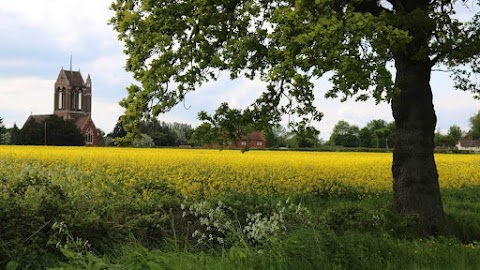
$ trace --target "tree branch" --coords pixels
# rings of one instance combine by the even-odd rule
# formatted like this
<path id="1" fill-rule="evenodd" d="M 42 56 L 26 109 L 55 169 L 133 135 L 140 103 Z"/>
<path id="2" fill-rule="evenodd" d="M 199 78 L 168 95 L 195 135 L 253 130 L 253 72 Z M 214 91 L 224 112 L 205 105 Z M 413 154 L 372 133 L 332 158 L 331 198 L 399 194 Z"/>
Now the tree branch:
<path id="1" fill-rule="evenodd" d="M 382 12 L 392 13 L 392 11 L 388 9 L 381 6 L 378 0 L 366 0 L 362 1 L 342 0 L 336 0 L 334 5 L 335 5 L 334 9 L 338 12 L 341 13 L 343 12 L 343 8 L 349 5 L 353 5 L 352 6 L 356 12 L 366 13 L 370 13 L 375 16 L 379 16 Z M 396 1 L 394 0 L 391 0 L 388 2 L 392 1 Z"/>

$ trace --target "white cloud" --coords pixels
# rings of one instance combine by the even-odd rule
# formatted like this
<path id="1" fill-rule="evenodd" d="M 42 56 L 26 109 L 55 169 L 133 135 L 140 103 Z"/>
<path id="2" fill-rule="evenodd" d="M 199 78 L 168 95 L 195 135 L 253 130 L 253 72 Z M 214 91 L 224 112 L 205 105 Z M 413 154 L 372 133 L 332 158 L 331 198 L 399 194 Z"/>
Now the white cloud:
<path id="1" fill-rule="evenodd" d="M 0 93 L 1 97 L 0 102 L 0 109 L 2 114 L 7 114 L 15 117 L 4 119 L 6 126 L 12 126 L 15 121 L 19 127 L 21 127 L 30 113 L 37 114 L 48 114 L 53 113 L 53 90 L 54 80 L 45 80 L 40 78 L 30 77 L 19 77 L 15 78 L 4 78 L 0 79 Z"/>
<path id="2" fill-rule="evenodd" d="M 112 28 L 106 23 L 113 13 L 108 9 L 111 1 L 86 0 L 80 1 L 66 0 L 33 1 L 29 0 L 18 0 L 14 1 L 7 1 L 0 6 L 0 12 L 3 16 L 0 20 L 3 30 L 10 27 L 18 27 L 20 26 L 47 32 L 44 38 L 52 38 L 57 47 L 65 51 L 79 51 L 88 49 L 91 45 L 85 43 L 85 38 L 107 36 L 112 38 L 100 39 L 101 42 L 94 44 L 96 46 L 105 47 L 115 42 L 115 33 L 111 30 Z"/>
<path id="3" fill-rule="evenodd" d="M 92 119 L 94 120 L 96 127 L 101 129 L 108 134 L 112 131 L 119 117 L 124 111 L 117 103 L 107 99 L 92 99 Z"/>
<path id="4" fill-rule="evenodd" d="M 27 67 L 33 63 L 31 61 L 14 59 L 0 59 L 0 69 L 5 69 L 18 68 Z"/>
<path id="5" fill-rule="evenodd" d="M 93 117 L 98 127 L 108 133 L 112 130 L 118 117 L 124 111 L 118 104 L 119 99 L 127 94 L 124 88 L 133 82 L 131 75 L 123 70 L 126 57 L 122 51 L 122 45 L 117 39 L 117 35 L 107 23 L 113 12 L 108 10 L 111 0 L 51 0 L 47 1 L 15 0 L 0 4 L 0 33 L 3 42 L 10 45 L 9 49 L 18 49 L 18 51 L 4 51 L 0 56 L 0 69 L 9 71 L 0 77 L 0 115 L 9 127 L 15 122 L 21 126 L 30 113 L 53 113 L 53 85 L 61 66 L 68 63 L 69 52 L 73 52 L 74 68 L 80 68 L 85 78 L 90 72 L 93 82 Z M 217 81 L 208 83 L 186 97 L 185 106 L 191 108 L 187 111 L 181 103 L 170 112 L 160 117 L 163 121 L 188 123 L 194 125 L 198 124 L 197 115 L 201 109 L 211 113 L 223 102 L 229 102 L 232 107 L 241 109 L 252 103 L 267 86 L 258 80 L 239 79 L 232 82 L 224 72 Z M 322 138 L 328 139 L 334 125 L 340 120 L 345 120 L 352 124 L 363 126 L 372 119 L 393 120 L 389 104 L 383 103 L 377 106 L 373 101 L 362 103 L 351 101 L 342 103 L 337 99 L 324 99 L 323 94 L 329 86 L 328 80 L 322 79 L 315 82 L 316 104 L 319 111 L 324 113 L 324 119 L 315 125 L 320 129 Z M 464 129 L 468 129 L 468 118 L 479 110 L 480 102 L 472 99 L 470 94 L 454 91 L 449 76 L 434 74 L 432 80 L 435 107 L 438 117 L 438 128 L 445 130 L 451 125 L 458 124 Z M 46 55 L 42 60 L 34 59 L 36 55 L 43 55 L 54 52 L 54 55 Z M 33 76 L 31 72 L 46 74 L 45 77 Z M 64 58 L 65 62 L 52 64 L 50 63 Z M 467 16 L 464 9 L 459 16 Z M 44 63 L 50 57 L 55 61 Z M 58 69 L 51 68 L 57 64 Z"/>

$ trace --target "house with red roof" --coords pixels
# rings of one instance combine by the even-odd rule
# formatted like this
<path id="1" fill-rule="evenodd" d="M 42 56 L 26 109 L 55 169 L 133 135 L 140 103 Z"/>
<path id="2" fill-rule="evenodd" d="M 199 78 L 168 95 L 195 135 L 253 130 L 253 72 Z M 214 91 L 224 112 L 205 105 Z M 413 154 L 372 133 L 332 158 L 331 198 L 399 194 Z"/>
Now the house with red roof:
<path id="1" fill-rule="evenodd" d="M 247 148 L 245 147 L 252 148 L 266 148 L 266 140 L 265 140 L 262 132 L 260 131 L 254 131 L 249 134 L 249 135 L 244 137 L 240 140 L 237 141 L 235 145 L 236 148 Z"/>
<path id="2" fill-rule="evenodd" d="M 244 136 L 240 139 L 235 142 L 230 141 L 226 143 L 225 148 L 230 149 L 237 149 L 252 148 L 250 149 L 266 148 L 267 144 L 266 140 L 265 140 L 262 132 L 260 131 L 254 131 L 247 135 L 248 136 Z M 221 147 L 216 143 L 212 143 L 214 144 L 205 144 L 201 147 L 206 148 L 217 148 Z"/>

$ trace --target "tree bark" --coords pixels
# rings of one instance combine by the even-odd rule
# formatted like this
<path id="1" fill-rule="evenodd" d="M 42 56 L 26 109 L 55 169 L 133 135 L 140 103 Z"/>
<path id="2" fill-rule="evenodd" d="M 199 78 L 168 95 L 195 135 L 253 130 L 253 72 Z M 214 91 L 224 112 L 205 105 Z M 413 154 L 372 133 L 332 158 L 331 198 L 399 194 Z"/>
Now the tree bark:
<path id="1" fill-rule="evenodd" d="M 425 235 L 436 235 L 446 233 L 446 223 L 441 198 L 437 171 L 433 153 L 434 145 L 433 141 L 436 122 L 436 117 L 432 100 L 432 93 L 430 85 L 431 65 L 428 61 L 420 62 L 412 60 L 407 57 L 396 57 L 395 62 L 397 71 L 395 84 L 397 90 L 392 99 L 392 109 L 396 127 L 396 141 L 394 149 L 392 170 L 393 176 L 393 186 L 394 208 L 402 216 L 414 215 L 418 217 L 421 227 L 421 232 Z"/>

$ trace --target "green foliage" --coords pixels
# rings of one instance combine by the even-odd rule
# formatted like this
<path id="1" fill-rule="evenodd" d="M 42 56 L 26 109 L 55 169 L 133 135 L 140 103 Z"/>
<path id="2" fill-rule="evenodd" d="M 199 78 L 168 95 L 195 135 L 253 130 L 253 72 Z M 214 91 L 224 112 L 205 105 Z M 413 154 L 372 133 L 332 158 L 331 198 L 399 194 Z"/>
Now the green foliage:
<path id="1" fill-rule="evenodd" d="M 112 132 L 107 135 L 107 136 L 113 138 L 124 137 L 128 134 L 127 133 L 124 128 L 120 117 L 117 121 L 116 125 L 114 127 Z"/>
<path id="2" fill-rule="evenodd" d="M 265 139 L 267 143 L 267 148 L 271 148 L 286 147 L 287 145 L 287 131 L 283 126 L 279 125 L 275 125 L 265 133 Z"/>
<path id="3" fill-rule="evenodd" d="M 360 129 L 359 134 L 359 146 L 362 147 L 371 147 L 374 145 L 372 141 L 373 136 L 372 131 L 367 127 L 363 127 L 365 128 Z"/>
<path id="4" fill-rule="evenodd" d="M 51 115 L 44 121 L 40 122 L 36 122 L 34 118 L 30 118 L 20 130 L 16 130 L 16 125 L 11 133 L 12 138 L 11 139 L 13 144 L 28 145 L 45 145 L 43 144 L 62 146 L 78 146 L 84 144 L 84 139 L 80 131 L 72 121 L 65 120 L 55 115 Z"/>
<path id="5" fill-rule="evenodd" d="M 359 139 L 360 131 L 358 127 L 354 125 L 350 125 L 347 121 L 341 120 L 335 125 L 330 138 L 330 144 L 339 146 L 350 147 L 359 147 Z"/>
<path id="6" fill-rule="evenodd" d="M 439 132 L 435 132 L 434 142 L 435 147 L 440 146 L 451 148 L 455 147 L 458 142 L 462 137 L 463 132 L 462 131 L 459 126 L 455 125 L 454 125 L 449 128 L 448 134 L 444 135 Z"/>
<path id="7" fill-rule="evenodd" d="M 248 109 L 244 110 L 233 109 L 229 107 L 227 103 L 222 103 L 222 105 L 217 109 L 213 115 L 209 115 L 203 111 L 199 113 L 198 118 L 204 122 L 195 130 L 193 138 L 203 144 L 217 144 L 223 147 L 227 146 L 229 142 L 236 142 L 249 134 L 253 131 L 265 128 L 266 126 L 259 121 L 255 121 L 254 112 Z"/>
<path id="8" fill-rule="evenodd" d="M 12 128 L 11 127 L 9 134 L 10 132 L 10 143 L 14 145 L 16 145 L 20 144 L 21 141 L 20 130 L 16 124 L 16 122 Z"/>
<path id="9" fill-rule="evenodd" d="M 143 86 L 132 85 L 128 89 L 128 97 L 120 103 L 127 109 L 125 117 L 133 128 L 140 118 L 165 112 L 183 100 L 187 94 L 206 82 L 218 78 L 217 70 L 228 70 L 232 79 L 243 75 L 249 78 L 259 78 L 268 83 L 267 89 L 250 108 L 262 116 L 266 122 L 276 122 L 281 114 L 295 114 L 304 125 L 311 119 L 320 120 L 322 116 L 314 106 L 313 80 L 331 71 L 332 89 L 327 91 L 326 97 L 354 98 L 359 101 L 374 98 L 377 102 L 390 100 L 394 91 L 392 75 L 387 66 L 389 62 L 404 56 L 412 60 L 430 61 L 432 65 L 443 65 L 451 70 L 458 89 L 472 91 L 478 96 L 478 86 L 470 80 L 472 72 L 479 72 L 478 51 L 480 40 L 477 34 L 480 17 L 477 13 L 470 22 L 462 22 L 455 18 L 455 3 L 464 1 L 432 1 L 428 3 L 417 2 L 406 7 L 402 4 L 386 5 L 381 1 L 337 1 L 333 0 L 285 2 L 279 3 L 272 1 L 252 1 L 243 4 L 237 1 L 209 2 L 194 0 L 186 2 L 166 1 L 161 4 L 148 1 L 116 0 L 110 7 L 116 13 L 110 22 L 119 35 L 119 39 L 125 42 L 125 51 L 128 57 L 126 67 Z"/>
<path id="10" fill-rule="evenodd" d="M 289 139 L 287 143 L 290 148 L 315 148 L 320 144 L 319 141 L 318 137 L 320 133 L 319 131 L 312 127 L 298 126 L 296 130 L 295 128 L 290 134 L 291 138 Z"/>
<path id="11" fill-rule="evenodd" d="M 14 140 L 16 144 L 25 145 L 43 145 L 45 142 L 45 131 L 44 124 L 36 122 L 34 118 L 30 118 L 18 132 Z"/>
<path id="12" fill-rule="evenodd" d="M 329 141 L 331 145 L 347 147 L 383 148 L 393 148 L 395 141 L 395 123 L 388 123 L 384 120 L 378 119 L 369 122 L 361 129 L 354 125 L 351 125 L 347 122 L 343 120 L 339 121 L 334 128 Z"/>
<path id="13" fill-rule="evenodd" d="M 117 123 L 112 132 L 107 135 L 107 138 L 112 138 L 111 145 L 129 146 L 133 145 L 136 147 L 143 145 L 142 147 L 162 146 L 176 146 L 186 144 L 188 144 L 193 130 L 191 126 L 187 124 L 177 123 L 170 123 L 160 122 L 155 118 L 138 122 L 137 127 L 137 133 L 133 133 L 127 134 L 124 128 L 122 119 L 120 118 Z M 151 143 L 146 141 L 151 141 L 144 136 L 146 135 L 154 141 Z"/>
<path id="14" fill-rule="evenodd" d="M 456 15 L 456 4 L 468 0 L 436 1 L 349 1 L 327 0 L 277 1 L 270 0 L 234 1 L 206 1 L 202 0 L 180 1 L 116 0 L 110 7 L 116 13 L 110 21 L 124 43 L 127 56 L 126 68 L 142 86 L 132 85 L 128 88 L 128 96 L 119 103 L 126 108 L 124 118 L 132 130 L 136 130 L 140 120 L 166 112 L 183 100 L 188 93 L 210 80 L 216 80 L 220 71 L 228 71 L 232 79 L 244 76 L 250 79 L 259 79 L 267 83 L 264 93 L 244 111 L 243 116 L 250 116 L 250 123 L 275 124 L 286 114 L 293 116 L 299 127 L 308 127 L 311 121 L 320 121 L 323 116 L 314 105 L 315 95 L 313 89 L 315 80 L 325 75 L 330 76 L 332 87 L 326 90 L 326 97 L 362 101 L 372 98 L 377 102 L 392 102 L 392 108 L 398 130 L 396 153 L 405 153 L 405 157 L 394 159 L 395 195 L 396 209 L 404 213 L 413 212 L 424 214 L 425 224 L 438 223 L 425 230 L 444 226 L 440 195 L 434 183 L 438 183 L 438 176 L 435 172 L 435 163 L 431 162 L 425 167 L 428 177 L 421 177 L 419 184 L 426 188 L 410 189 L 409 181 L 418 182 L 414 175 L 398 173 L 413 170 L 416 158 L 420 156 L 428 160 L 434 158 L 432 141 L 436 120 L 432 104 L 432 93 L 429 83 L 433 66 L 442 66 L 450 70 L 457 89 L 473 92 L 475 98 L 480 98 L 480 88 L 471 74 L 480 72 L 480 39 L 478 34 L 480 15 L 478 9 L 470 21 L 464 22 Z M 335 145 L 360 146 L 358 127 L 331 139 Z M 421 209 L 428 198 L 419 194 L 425 192 L 434 194 L 436 206 Z M 374 134 L 379 148 L 383 136 L 388 147 L 387 130 L 377 130 Z M 424 198 L 422 203 L 406 203 L 403 198 Z M 393 62 L 397 72 L 394 81 L 390 66 Z M 229 113 L 223 104 L 218 112 Z M 480 5 L 479 1 L 471 1 L 476 8 Z M 228 128 L 224 135 L 233 134 Z M 237 117 L 222 116 L 227 120 Z"/>
<path id="15" fill-rule="evenodd" d="M 480 192 L 477 187 L 444 191 L 444 204 L 452 234 L 447 238 L 418 239 L 417 221 L 414 216 L 406 219 L 392 212 L 389 202 L 391 194 L 338 196 L 328 197 L 303 196 L 291 199 L 280 197 L 260 197 L 252 195 L 231 194 L 221 200 L 187 199 L 176 197 L 169 187 L 138 181 L 132 188 L 139 194 L 150 194 L 148 201 L 141 195 L 135 198 L 119 195 L 88 199 L 88 195 L 66 192 L 67 186 L 55 185 L 45 176 L 36 175 L 33 171 L 26 170 L 13 179 L 0 182 L 0 268 L 13 269 L 238 269 L 264 269 L 270 267 L 280 269 L 477 269 L 479 264 L 480 221 L 478 217 Z"/>
<path id="16" fill-rule="evenodd" d="M 132 144 L 133 147 L 144 147 L 142 148 L 148 147 L 152 147 L 155 145 L 154 141 L 151 137 L 146 134 L 141 134 L 137 135 Z"/>
<path id="17" fill-rule="evenodd" d="M 155 118 L 148 121 L 143 121 L 140 123 L 140 127 L 139 131 L 143 133 L 148 134 L 153 139 L 155 146 L 175 146 L 188 144 L 192 133 L 193 129 L 190 125 L 181 123 L 170 123 L 160 122 Z"/>
<path id="18" fill-rule="evenodd" d="M 473 115 L 470 119 L 470 129 L 468 133 L 467 132 L 467 136 L 471 137 L 475 139 L 480 139 L 480 110 L 477 114 Z"/>
<path id="19" fill-rule="evenodd" d="M 458 125 L 454 125 L 450 127 L 448 133 L 452 138 L 456 145 L 460 139 L 461 139 L 463 135 L 463 131 L 461 129 Z"/>
<path id="20" fill-rule="evenodd" d="M 6 142 L 6 138 L 4 138 L 4 136 L 7 132 L 7 130 L 4 125 L 3 123 L 3 119 L 4 118 L 0 117 L 0 144 L 9 144 Z"/>

